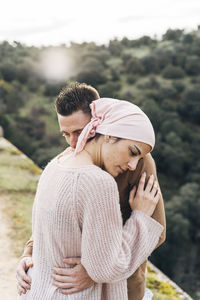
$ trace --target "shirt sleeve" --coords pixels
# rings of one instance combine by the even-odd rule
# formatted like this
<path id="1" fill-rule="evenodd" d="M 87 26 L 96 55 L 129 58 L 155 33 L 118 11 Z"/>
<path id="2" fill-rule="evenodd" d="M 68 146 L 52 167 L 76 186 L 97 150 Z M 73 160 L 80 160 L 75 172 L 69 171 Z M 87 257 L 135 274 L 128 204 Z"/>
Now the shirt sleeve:
<path id="1" fill-rule="evenodd" d="M 112 177 L 103 171 L 103 177 L 98 174 L 93 174 L 93 176 L 86 176 L 78 181 L 78 197 L 79 199 L 78 208 L 82 226 L 81 262 L 87 271 L 90 277 L 96 282 L 116 282 L 127 278 L 136 271 L 137 268 L 144 262 L 154 249 L 163 230 L 163 226 L 140 211 L 133 211 L 131 215 L 123 227 L 119 201 L 119 196 L 116 183 Z"/>

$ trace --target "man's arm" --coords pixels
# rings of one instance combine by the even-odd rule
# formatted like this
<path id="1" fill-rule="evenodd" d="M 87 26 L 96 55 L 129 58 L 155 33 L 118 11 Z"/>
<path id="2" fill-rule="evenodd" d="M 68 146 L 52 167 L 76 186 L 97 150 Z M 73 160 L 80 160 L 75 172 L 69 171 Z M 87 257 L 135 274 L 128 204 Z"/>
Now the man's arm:
<path id="1" fill-rule="evenodd" d="M 156 168 L 154 160 L 151 155 L 152 154 L 148 154 L 139 162 L 135 171 L 128 171 L 126 176 L 121 176 L 124 174 L 120 174 L 119 178 L 117 178 L 117 181 L 120 194 L 120 202 L 123 215 L 124 223 L 130 215 L 130 209 L 128 205 L 128 195 L 133 186 L 138 186 L 139 181 L 144 171 L 147 175 L 146 178 L 147 181 L 152 173 L 157 180 L 157 175 Z M 128 300 L 139 300 L 143 298 L 145 293 L 146 281 L 145 279 L 146 275 L 146 262 L 144 262 L 131 277 L 127 279 L 128 293 Z M 164 229 L 161 235 L 158 243 L 155 248 L 162 244 L 165 240 L 166 232 L 166 226 L 164 206 L 162 195 L 161 195 L 152 217 L 162 225 L 163 225 Z"/>
<path id="2" fill-rule="evenodd" d="M 28 240 L 25 246 L 24 251 L 21 257 L 23 258 L 24 257 L 32 257 L 33 245 L 33 239 L 31 236 L 30 240 Z"/>
<path id="3" fill-rule="evenodd" d="M 25 294 L 27 290 L 31 288 L 31 279 L 27 274 L 28 269 L 33 266 L 32 258 L 33 242 L 32 236 L 29 241 L 26 244 L 24 250 L 23 255 L 22 255 L 17 268 L 17 272 L 16 276 L 17 280 L 17 287 L 18 293 L 19 295 L 24 294 Z"/>
<path id="4" fill-rule="evenodd" d="M 158 247 L 165 241 L 166 237 L 166 220 L 164 207 L 164 203 L 162 195 L 162 193 L 161 192 L 161 196 L 153 214 L 152 217 L 153 218 L 162 225 L 163 225 L 164 229 L 161 235 L 158 243 L 156 247 L 156 248 Z M 144 162 L 141 174 L 144 172 L 148 173 L 146 178 L 148 179 L 148 177 L 152 174 L 154 175 L 157 181 L 158 181 L 157 176 L 157 174 L 155 162 L 151 155 L 152 154 L 147 154 L 145 158 L 144 157 Z"/>

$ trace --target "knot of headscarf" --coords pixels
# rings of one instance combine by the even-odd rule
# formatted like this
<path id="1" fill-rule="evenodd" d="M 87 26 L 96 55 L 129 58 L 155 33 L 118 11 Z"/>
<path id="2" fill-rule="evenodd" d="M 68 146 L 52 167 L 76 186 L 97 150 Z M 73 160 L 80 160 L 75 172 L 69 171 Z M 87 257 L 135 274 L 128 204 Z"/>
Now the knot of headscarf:
<path id="1" fill-rule="evenodd" d="M 91 112 L 92 117 L 90 122 L 86 125 L 79 136 L 75 150 L 74 155 L 79 152 L 82 151 L 88 139 L 95 136 L 96 133 L 127 139 L 135 140 L 149 144 L 153 149 L 155 142 L 155 137 L 153 128 L 149 119 L 141 109 L 137 106 L 131 103 L 126 101 L 109 98 L 101 98 L 94 101 L 90 104 Z"/>

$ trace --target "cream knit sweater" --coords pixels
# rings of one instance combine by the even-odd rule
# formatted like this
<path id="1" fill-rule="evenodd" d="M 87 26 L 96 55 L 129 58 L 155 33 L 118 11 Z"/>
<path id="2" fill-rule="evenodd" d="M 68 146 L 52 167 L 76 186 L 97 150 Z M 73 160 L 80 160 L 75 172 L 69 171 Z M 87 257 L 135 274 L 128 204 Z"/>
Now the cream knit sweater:
<path id="1" fill-rule="evenodd" d="M 39 181 L 33 209 L 33 237 L 34 241 L 33 254 L 34 267 L 29 269 L 28 273 L 32 278 L 31 290 L 18 298 L 22 300 L 64 300 L 68 299 L 107 300 L 123 300 L 128 299 L 126 278 L 128 278 L 153 251 L 163 230 L 162 226 L 152 218 L 139 211 L 134 211 L 123 227 L 122 222 L 117 184 L 111 175 L 94 165 L 70 168 L 63 165 L 56 158 L 47 165 Z M 70 295 L 64 295 L 60 293 L 58 288 L 54 286 L 51 276 L 53 267 L 66 267 L 62 260 L 67 257 L 81 257 L 81 262 L 90 276 L 96 283 L 91 287 L 81 292 Z"/>

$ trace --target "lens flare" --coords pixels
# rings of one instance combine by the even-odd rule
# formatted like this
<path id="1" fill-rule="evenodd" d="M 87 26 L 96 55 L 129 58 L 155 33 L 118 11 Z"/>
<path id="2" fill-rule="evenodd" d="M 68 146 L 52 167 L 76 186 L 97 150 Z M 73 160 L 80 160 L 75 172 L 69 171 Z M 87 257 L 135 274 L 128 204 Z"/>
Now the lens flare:
<path id="1" fill-rule="evenodd" d="M 72 75 L 73 68 L 72 66 L 73 64 L 68 52 L 67 49 L 63 48 L 54 47 L 50 49 L 48 49 L 43 51 L 40 58 L 40 65 L 39 69 L 40 71 L 40 75 L 42 74 L 45 78 L 47 80 L 52 82 L 53 81 L 64 81 L 69 79 L 73 74 Z"/>

